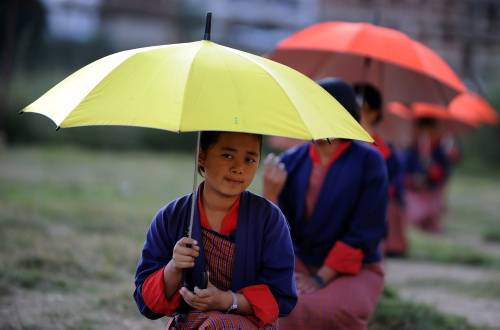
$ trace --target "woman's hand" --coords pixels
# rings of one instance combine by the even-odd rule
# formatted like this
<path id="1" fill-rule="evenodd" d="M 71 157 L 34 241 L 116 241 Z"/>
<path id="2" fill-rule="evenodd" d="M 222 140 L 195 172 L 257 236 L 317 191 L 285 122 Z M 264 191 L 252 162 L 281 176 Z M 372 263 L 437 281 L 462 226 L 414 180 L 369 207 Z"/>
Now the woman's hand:
<path id="1" fill-rule="evenodd" d="M 287 177 L 287 173 L 284 164 L 280 162 L 279 157 L 274 155 L 273 153 L 269 153 L 264 162 L 265 166 L 263 176 L 263 193 L 264 197 L 277 204 L 278 197 L 282 190 L 286 181 Z"/>
<path id="2" fill-rule="evenodd" d="M 180 288 L 180 293 L 188 305 L 198 310 L 204 311 L 217 310 L 222 311 L 226 311 L 232 303 L 232 296 L 229 292 L 220 290 L 217 288 L 209 281 L 206 289 L 200 289 L 197 287 L 195 287 L 193 292 L 184 287 Z"/>
<path id="3" fill-rule="evenodd" d="M 179 272 L 183 269 L 190 268 L 194 267 L 195 261 L 194 263 L 195 258 L 199 256 L 200 249 L 198 245 L 197 241 L 191 238 L 183 237 L 178 241 L 174 247 L 173 252 L 172 258 L 171 262 L 174 269 Z"/>
<path id="4" fill-rule="evenodd" d="M 320 286 L 314 278 L 308 275 L 301 273 L 295 273 L 295 278 L 296 282 L 297 290 L 299 294 L 307 294 L 312 293 L 316 291 L 321 288 Z"/>

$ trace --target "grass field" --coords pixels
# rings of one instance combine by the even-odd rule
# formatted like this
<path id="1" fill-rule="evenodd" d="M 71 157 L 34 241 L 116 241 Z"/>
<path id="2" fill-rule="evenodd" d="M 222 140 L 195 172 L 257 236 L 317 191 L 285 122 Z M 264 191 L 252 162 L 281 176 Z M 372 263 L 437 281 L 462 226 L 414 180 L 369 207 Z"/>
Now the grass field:
<path id="1" fill-rule="evenodd" d="M 189 192 L 192 184 L 192 157 L 188 155 L 133 152 L 92 151 L 71 148 L 17 147 L 0 150 L 0 329 L 56 329 L 60 328 L 83 329 L 118 328 L 159 329 L 162 322 L 152 322 L 139 315 L 132 298 L 134 270 L 148 224 L 157 209 L 176 196 Z M 498 230 L 500 191 L 498 179 L 459 175 L 451 186 L 450 199 L 451 210 L 447 219 L 449 231 L 444 237 L 429 237 L 413 231 L 411 237 L 413 248 L 409 260 L 425 260 L 443 264 L 463 264 L 490 269 L 500 269 L 500 255 L 498 247 Z M 466 322 L 464 318 L 443 314 L 433 307 L 402 300 L 394 289 L 387 288 L 370 328 L 375 329 L 480 329 Z M 479 288 L 447 283 L 451 287 L 459 285 L 461 292 L 473 295 L 486 295 L 500 300 L 500 282 L 492 281 Z M 260 177 L 252 188 L 258 192 L 260 188 Z M 412 283 L 416 286 L 427 283 Z"/>

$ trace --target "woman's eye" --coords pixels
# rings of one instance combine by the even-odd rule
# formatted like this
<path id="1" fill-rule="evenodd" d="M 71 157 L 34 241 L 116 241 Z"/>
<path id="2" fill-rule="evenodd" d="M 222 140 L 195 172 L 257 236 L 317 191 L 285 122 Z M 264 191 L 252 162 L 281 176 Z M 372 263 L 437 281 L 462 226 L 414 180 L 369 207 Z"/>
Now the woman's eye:
<path id="1" fill-rule="evenodd" d="M 252 164 L 256 163 L 256 160 L 252 158 L 247 158 L 247 163 Z"/>
<path id="2" fill-rule="evenodd" d="M 225 153 L 227 154 L 222 154 L 222 157 L 227 159 L 231 159 L 234 157 L 230 154 L 229 154 Z"/>

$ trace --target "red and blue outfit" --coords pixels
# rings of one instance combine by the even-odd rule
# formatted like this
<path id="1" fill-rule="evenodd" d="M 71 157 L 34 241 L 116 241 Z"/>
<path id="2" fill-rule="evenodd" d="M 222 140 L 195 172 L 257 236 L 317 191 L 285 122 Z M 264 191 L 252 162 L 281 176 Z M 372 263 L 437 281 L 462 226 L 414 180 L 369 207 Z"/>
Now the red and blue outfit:
<path id="1" fill-rule="evenodd" d="M 201 272 L 208 269 L 212 283 L 220 289 L 242 293 L 252 306 L 254 314 L 248 317 L 254 326 L 262 326 L 273 323 L 278 317 L 288 315 L 295 305 L 297 300 L 293 275 L 294 260 L 292 244 L 286 220 L 278 208 L 261 197 L 245 191 L 240 196 L 223 220 L 220 232 L 216 232 L 211 229 L 202 206 L 201 198 L 198 198 L 198 206 L 195 210 L 192 238 L 203 243 L 203 247 L 193 269 L 195 284 L 201 282 Z M 134 295 L 137 304 L 142 314 L 151 319 L 159 318 L 165 315 L 171 316 L 179 312 L 181 299 L 178 293 L 168 299 L 164 292 L 163 269 L 171 258 L 174 245 L 184 234 L 189 217 L 191 195 L 187 195 L 171 202 L 160 210 L 153 219 L 148 232 L 136 273 L 136 289 Z M 217 317 L 222 320 L 218 324 L 235 324 L 227 314 L 218 313 Z M 189 311 L 195 318 L 199 318 L 200 311 Z M 239 322 L 234 327 L 246 327 Z"/>
<path id="2" fill-rule="evenodd" d="M 365 328 L 383 287 L 383 272 L 379 263 L 381 256 L 379 246 L 386 233 L 385 217 L 388 195 L 387 169 L 380 153 L 368 144 L 356 141 L 342 140 L 326 166 L 321 164 L 313 143 L 307 143 L 286 151 L 281 157 L 288 173 L 287 179 L 279 198 L 279 205 L 289 222 L 296 255 L 296 271 L 312 275 L 319 267 L 326 266 L 340 274 L 325 287 L 311 294 L 300 295 L 297 306 L 290 316 L 280 321 L 280 325 L 286 328 L 339 328 L 360 329 Z"/>
<path id="3" fill-rule="evenodd" d="M 446 154 L 439 141 L 434 141 L 431 146 L 430 154 L 427 160 L 425 156 L 420 153 L 417 143 L 405 150 L 404 156 L 405 170 L 405 181 L 407 189 L 415 189 L 426 188 L 435 189 L 445 184 L 446 181 L 450 173 L 450 162 Z"/>
<path id="4" fill-rule="evenodd" d="M 437 233 L 441 232 L 443 229 L 442 219 L 445 212 L 445 186 L 450 173 L 450 165 L 449 160 L 439 141 L 434 141 L 430 146 L 429 151 L 425 154 L 421 153 L 417 143 L 405 151 L 405 188 L 406 218 L 408 222 L 415 225 L 425 231 Z"/>
<path id="5" fill-rule="evenodd" d="M 401 157 L 393 145 L 384 141 L 378 134 L 373 134 L 374 141 L 374 145 L 379 151 L 382 155 L 386 163 L 388 173 L 389 193 L 390 199 L 394 198 L 401 206 L 404 204 L 404 168 L 403 161 Z"/>
<path id="6" fill-rule="evenodd" d="M 408 249 L 408 241 L 406 235 L 406 222 L 404 218 L 404 169 L 403 162 L 396 150 L 392 144 L 388 144 L 377 134 L 373 134 L 374 142 L 373 146 L 382 154 L 386 164 L 388 173 L 389 189 L 389 198 L 387 210 L 387 235 L 384 241 L 383 246 L 385 254 L 391 256 L 402 256 L 406 254 Z"/>

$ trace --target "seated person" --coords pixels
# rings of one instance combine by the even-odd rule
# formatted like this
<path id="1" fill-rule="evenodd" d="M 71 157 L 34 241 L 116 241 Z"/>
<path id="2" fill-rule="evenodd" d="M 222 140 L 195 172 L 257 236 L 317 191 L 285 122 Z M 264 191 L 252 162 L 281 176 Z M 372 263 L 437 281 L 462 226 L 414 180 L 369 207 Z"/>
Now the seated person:
<path id="1" fill-rule="evenodd" d="M 167 327 L 187 329 L 210 327 L 221 328 L 248 329 L 260 327 L 274 328 L 278 318 L 288 315 L 295 306 L 297 299 L 293 275 L 294 255 L 288 226 L 280 209 L 266 200 L 246 190 L 254 178 L 260 159 L 262 136 L 251 134 L 216 132 L 202 132 L 199 157 L 200 171 L 204 178 L 196 193 L 180 197 L 161 208 L 153 219 L 148 231 L 136 273 L 134 297 L 141 313 L 152 320 L 167 315 L 172 317 Z M 189 220 L 191 201 L 194 197 L 196 204 L 191 238 L 184 237 Z M 183 275 L 191 274 L 193 290 L 183 286 Z M 208 271 L 208 286 L 203 288 L 202 273 Z"/>
<path id="2" fill-rule="evenodd" d="M 268 156 L 264 176 L 264 196 L 279 205 L 289 222 L 296 256 L 296 279 L 299 296 L 297 306 L 288 317 L 280 319 L 280 329 L 365 329 L 382 292 L 384 283 L 379 246 L 386 233 L 385 216 L 388 192 L 387 171 L 382 155 L 368 143 L 342 139 L 333 139 L 305 143 L 288 150 L 276 160 Z M 319 83 L 333 96 L 358 120 L 359 110 L 352 87 L 340 80 L 329 78 Z"/>

